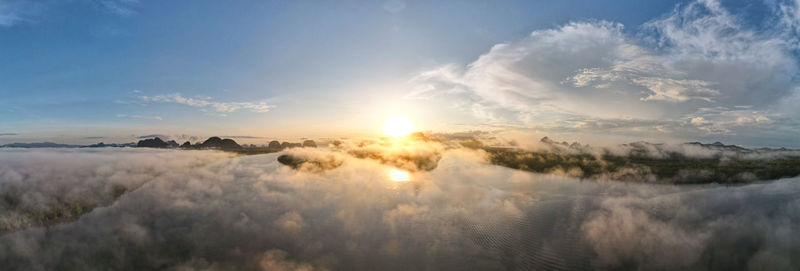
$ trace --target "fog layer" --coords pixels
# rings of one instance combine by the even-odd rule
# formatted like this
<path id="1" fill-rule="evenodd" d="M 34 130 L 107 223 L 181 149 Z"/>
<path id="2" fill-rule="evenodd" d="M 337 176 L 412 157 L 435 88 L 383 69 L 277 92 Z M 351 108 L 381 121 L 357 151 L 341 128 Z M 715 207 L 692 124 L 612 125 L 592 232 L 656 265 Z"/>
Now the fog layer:
<path id="1" fill-rule="evenodd" d="M 0 193 L 3 197 L 0 222 L 14 226 L 0 234 L 0 265 L 6 270 L 344 270 L 591 269 L 798 270 L 800 262 L 800 212 L 800 179 L 795 178 L 740 186 L 675 186 L 580 180 L 551 175 L 534 174 L 487 164 L 484 152 L 461 149 L 443 150 L 435 170 L 410 171 L 410 181 L 396 183 L 388 176 L 397 164 L 336 154 L 330 156 L 339 166 L 322 170 L 298 170 L 277 163 L 278 154 L 237 157 L 218 152 L 115 149 L 101 150 L 24 150 L 0 149 Z M 77 203 L 96 206 L 78 216 L 48 226 L 18 222 L 34 211 L 72 206 Z"/>

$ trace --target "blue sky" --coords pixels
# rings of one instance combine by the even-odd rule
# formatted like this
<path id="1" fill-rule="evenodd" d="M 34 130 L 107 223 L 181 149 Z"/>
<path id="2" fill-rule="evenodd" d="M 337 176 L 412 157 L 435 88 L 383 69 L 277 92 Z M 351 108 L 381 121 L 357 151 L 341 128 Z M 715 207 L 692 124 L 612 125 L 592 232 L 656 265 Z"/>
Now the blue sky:
<path id="1" fill-rule="evenodd" d="M 96 142 L 129 142 L 142 135 L 163 134 L 179 139 L 217 135 L 232 135 L 277 138 L 358 136 L 378 133 L 381 121 L 392 114 L 408 114 L 422 130 L 443 131 L 489 130 L 509 137 L 534 138 L 546 135 L 589 142 L 639 140 L 718 140 L 747 145 L 798 146 L 796 71 L 796 3 L 776 1 L 678 1 L 342 1 L 16 1 L 0 0 L 0 135 L 0 143 L 23 141 Z"/>

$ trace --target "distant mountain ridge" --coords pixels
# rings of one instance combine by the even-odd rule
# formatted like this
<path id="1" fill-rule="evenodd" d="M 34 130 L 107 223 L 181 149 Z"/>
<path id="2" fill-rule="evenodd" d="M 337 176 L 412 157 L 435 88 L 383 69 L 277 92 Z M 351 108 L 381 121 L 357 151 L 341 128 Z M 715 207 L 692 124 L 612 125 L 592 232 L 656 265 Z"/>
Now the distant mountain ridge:
<path id="1" fill-rule="evenodd" d="M 735 145 L 726 145 L 718 141 L 710 144 L 705 144 L 698 142 L 693 142 L 683 143 L 686 145 L 692 145 L 701 147 L 709 149 L 724 151 L 743 152 L 753 152 L 754 150 L 749 149 Z M 761 149 L 768 150 L 772 150 L 768 148 L 763 148 Z"/>
<path id="2" fill-rule="evenodd" d="M 136 143 L 130 142 L 131 143 L 126 143 L 116 144 L 118 143 L 105 144 L 102 142 L 99 143 L 90 145 L 83 146 L 85 147 L 92 148 L 112 147 L 136 147 Z"/>
<path id="3" fill-rule="evenodd" d="M 202 142 L 198 142 L 194 144 L 188 141 L 180 144 L 173 140 L 165 141 L 156 135 L 155 137 L 143 139 L 137 142 L 125 143 L 118 143 L 106 144 L 102 142 L 95 144 L 86 145 L 68 144 L 62 144 L 50 142 L 18 143 L 13 143 L 0 145 L 0 148 L 93 148 L 116 147 L 155 148 L 182 149 L 210 149 L 234 152 L 245 154 L 259 154 L 277 152 L 289 148 L 316 148 L 318 144 L 313 140 L 306 140 L 301 143 L 271 141 L 268 145 L 257 146 L 252 144 L 248 145 L 241 145 L 232 139 L 213 136 Z"/>
<path id="4" fill-rule="evenodd" d="M 741 154 L 754 153 L 783 152 L 796 151 L 800 151 L 800 150 L 790 149 L 784 147 L 780 148 L 771 148 L 763 147 L 751 149 L 735 145 L 727 145 L 718 141 L 713 143 L 707 144 L 699 142 L 689 142 L 678 144 L 678 146 L 690 146 L 713 151 L 735 153 Z M 634 142 L 628 143 L 618 145 L 618 146 L 631 149 L 631 153 L 644 152 L 651 150 L 669 151 L 666 149 L 668 145 L 664 143 L 653 143 L 645 141 L 638 141 Z M 565 148 L 578 151 L 584 151 L 592 149 L 592 148 L 589 144 L 583 145 L 577 142 L 569 143 L 565 141 L 559 142 L 546 136 L 539 140 L 542 144 L 554 147 Z"/>
<path id="5" fill-rule="evenodd" d="M 758 148 L 750 149 L 735 145 L 728 145 L 718 142 L 708 144 L 697 142 L 690 142 L 678 144 L 653 143 L 640 141 L 609 147 L 593 147 L 576 143 L 559 142 L 546 137 L 539 140 L 543 148 L 529 149 L 465 145 L 465 147 L 478 148 L 487 152 L 490 163 L 510 168 L 539 173 L 561 175 L 580 178 L 637 182 L 680 184 L 721 183 L 728 184 L 780 179 L 800 176 L 800 151 L 784 148 Z"/>
<path id="6" fill-rule="evenodd" d="M 155 138 L 140 140 L 136 145 L 136 147 L 160 148 L 174 148 L 178 147 L 178 143 L 173 140 L 166 142 L 160 139 L 159 137 L 155 137 Z"/>
<path id="7" fill-rule="evenodd" d="M 209 138 L 205 141 L 194 144 L 188 141 L 180 144 L 173 140 L 165 141 L 158 137 L 144 139 L 134 143 L 116 143 L 106 144 L 102 142 L 88 145 L 64 144 L 49 142 L 15 143 L 0 145 L 0 148 L 92 148 L 115 147 L 137 147 L 160 148 L 203 149 L 236 150 L 251 149 L 255 146 L 246 147 L 241 145 L 232 139 L 225 139 L 215 136 Z M 691 146 L 714 151 L 743 154 L 752 153 L 787 152 L 800 150 L 785 148 L 771 148 L 763 147 L 750 149 L 736 145 L 727 145 L 719 141 L 708 144 L 696 141 L 679 144 L 679 146 Z M 583 152 L 591 151 L 594 147 L 576 142 L 569 143 L 565 141 L 560 142 L 545 136 L 539 142 L 547 146 Z M 667 145 L 663 143 L 651 143 L 644 140 L 617 145 L 621 147 L 630 148 L 632 153 L 643 152 L 650 150 L 663 150 Z M 306 140 L 300 143 L 272 141 L 266 146 L 255 148 L 259 149 L 267 149 L 275 151 L 288 148 L 305 147 L 318 147 L 313 140 Z"/>
<path id="8" fill-rule="evenodd" d="M 14 148 L 76 148 L 83 147 L 82 145 L 78 145 L 62 144 L 50 142 L 36 142 L 32 143 L 14 143 L 3 145 L 1 146 L 3 147 Z"/>
<path id="9" fill-rule="evenodd" d="M 176 142 L 172 140 L 165 142 L 158 137 L 142 140 L 137 143 L 135 147 L 162 148 L 176 148 L 188 150 L 220 150 L 245 154 L 260 154 L 277 152 L 289 148 L 316 148 L 317 146 L 313 140 L 306 140 L 301 143 L 296 143 L 272 141 L 266 146 L 258 146 L 251 144 L 240 145 L 235 140 L 227 138 L 224 139 L 219 137 L 213 136 L 204 141 L 193 144 L 187 141 L 180 145 Z"/>
<path id="10" fill-rule="evenodd" d="M 5 148 L 91 148 L 114 147 L 136 147 L 136 143 L 119 143 L 121 144 L 114 143 L 110 144 L 106 144 L 102 142 L 95 144 L 85 145 L 62 144 L 50 142 L 35 142 L 33 143 L 15 143 L 0 145 L 0 147 Z"/>

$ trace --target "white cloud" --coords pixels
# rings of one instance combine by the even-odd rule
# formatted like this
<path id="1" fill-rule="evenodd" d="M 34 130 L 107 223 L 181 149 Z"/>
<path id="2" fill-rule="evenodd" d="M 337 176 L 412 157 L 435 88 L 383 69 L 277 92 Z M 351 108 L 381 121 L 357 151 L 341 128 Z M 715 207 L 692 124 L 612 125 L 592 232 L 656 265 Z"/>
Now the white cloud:
<path id="1" fill-rule="evenodd" d="M 557 130 L 573 127 L 561 125 L 577 119 L 602 120 L 607 123 L 617 120 L 638 119 L 640 123 L 669 122 L 683 128 L 677 130 L 683 137 L 709 132 L 680 124 L 690 115 L 703 108 L 749 106 L 764 117 L 743 117 L 740 121 L 723 124 L 739 126 L 737 133 L 752 133 L 778 125 L 791 125 L 787 122 L 772 122 L 764 120 L 797 115 L 799 110 L 778 105 L 797 92 L 796 80 L 797 66 L 794 56 L 793 40 L 779 29 L 754 31 L 715 1 L 699 1 L 680 6 L 670 13 L 649 22 L 631 32 L 625 31 L 621 24 L 605 21 L 574 22 L 554 29 L 537 30 L 521 40 L 496 45 L 465 67 L 452 64 L 421 72 L 411 80 L 411 88 L 407 98 L 439 99 L 476 106 L 459 106 L 474 111 L 476 119 L 495 122 L 499 119 L 532 127 L 551 127 Z M 787 141 L 791 135 L 783 134 Z"/>
<path id="2" fill-rule="evenodd" d="M 263 102 L 256 103 L 246 102 L 221 102 L 211 101 L 210 98 L 187 98 L 182 96 L 181 94 L 175 93 L 175 94 L 151 96 L 142 96 L 141 99 L 146 102 L 167 103 L 175 103 L 182 104 L 194 107 L 206 108 L 210 108 L 218 112 L 230 113 L 241 110 L 247 110 L 252 112 L 263 113 L 267 112 L 273 107 Z"/>
<path id="3" fill-rule="evenodd" d="M 732 108 L 722 107 L 712 107 L 710 108 L 700 108 L 695 112 L 688 116 L 689 122 L 702 130 L 712 134 L 731 134 L 733 129 L 744 127 L 771 125 L 776 123 L 776 119 L 781 119 L 781 116 L 768 112 L 753 110 L 749 107 L 736 107 Z"/>
<path id="4" fill-rule="evenodd" d="M 411 182 L 392 182 L 387 176 L 391 168 L 372 160 L 341 155 L 341 167 L 318 172 L 292 170 L 275 162 L 277 154 L 240 157 L 222 152 L 116 148 L 112 149 L 56 149 L 0 150 L 0 226 L 22 226 L 0 234 L 0 254 L 10 270 L 93 269 L 165 269 L 188 270 L 296 269 L 307 270 L 541 269 L 545 267 L 561 269 L 741 269 L 796 270 L 800 264 L 794 258 L 800 242 L 800 228 L 793 222 L 800 218 L 800 183 L 797 178 L 738 186 L 669 186 L 597 181 L 582 181 L 560 176 L 534 174 L 488 165 L 482 153 L 461 149 L 447 150 L 435 171 L 410 173 Z M 55 210 L 74 210 L 78 205 L 99 207 L 51 227 L 35 227 L 35 220 L 25 225 L 25 218 Z M 330 150 L 316 149 L 319 155 L 331 155 Z"/>
<path id="5" fill-rule="evenodd" d="M 710 83 L 699 80 L 677 80 L 668 78 L 652 77 L 639 77 L 631 80 L 637 85 L 644 86 L 653 93 L 641 100 L 662 100 L 683 102 L 692 99 L 697 99 L 709 102 L 713 102 L 712 97 L 719 95 L 719 91 L 707 88 Z"/>

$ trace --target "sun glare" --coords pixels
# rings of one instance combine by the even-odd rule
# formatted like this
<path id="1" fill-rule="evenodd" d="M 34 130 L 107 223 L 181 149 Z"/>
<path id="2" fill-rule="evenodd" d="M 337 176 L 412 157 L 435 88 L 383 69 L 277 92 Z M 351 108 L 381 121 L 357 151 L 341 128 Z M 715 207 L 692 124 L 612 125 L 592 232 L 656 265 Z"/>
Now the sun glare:
<path id="1" fill-rule="evenodd" d="M 396 169 L 391 169 L 389 173 L 389 177 L 392 181 L 399 182 L 405 182 L 410 180 L 409 174 L 408 172 Z"/>
<path id="2" fill-rule="evenodd" d="M 394 137 L 399 137 L 408 135 L 415 131 L 413 124 L 407 117 L 397 115 L 391 117 L 384 122 L 382 129 L 385 134 Z"/>

